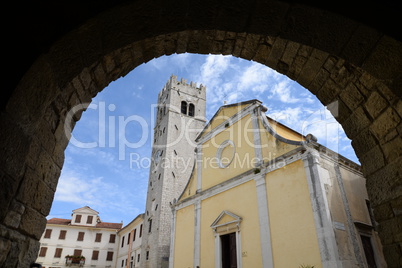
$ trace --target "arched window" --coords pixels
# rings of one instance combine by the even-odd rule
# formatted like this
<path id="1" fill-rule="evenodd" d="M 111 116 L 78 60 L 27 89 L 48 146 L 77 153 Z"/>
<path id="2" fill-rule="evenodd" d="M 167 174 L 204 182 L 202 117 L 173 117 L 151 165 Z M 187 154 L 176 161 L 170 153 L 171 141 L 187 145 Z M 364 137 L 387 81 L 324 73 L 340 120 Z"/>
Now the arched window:
<path id="1" fill-rule="evenodd" d="M 190 103 L 189 106 L 189 110 L 188 115 L 194 117 L 195 112 L 195 108 L 194 104 Z"/>
<path id="2" fill-rule="evenodd" d="M 183 114 L 187 114 L 187 102 L 183 101 L 181 103 L 181 113 Z"/>

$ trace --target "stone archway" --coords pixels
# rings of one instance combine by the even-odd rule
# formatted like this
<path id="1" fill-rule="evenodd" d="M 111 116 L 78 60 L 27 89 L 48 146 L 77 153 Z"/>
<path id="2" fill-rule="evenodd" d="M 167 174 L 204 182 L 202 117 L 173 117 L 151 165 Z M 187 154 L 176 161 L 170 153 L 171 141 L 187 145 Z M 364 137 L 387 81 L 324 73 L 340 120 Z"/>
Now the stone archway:
<path id="1" fill-rule="evenodd" d="M 370 196 L 380 228 L 385 255 L 390 268 L 402 265 L 401 239 L 402 217 L 401 213 L 402 187 L 400 168 L 402 161 L 400 155 L 402 150 L 401 131 L 402 104 L 400 90 L 401 83 L 402 43 L 366 26 L 329 12 L 298 5 L 290 5 L 284 2 L 244 3 L 232 3 L 228 6 L 195 1 L 189 14 L 189 6 L 179 1 L 176 5 L 160 2 L 154 3 L 144 2 L 130 3 L 110 9 L 87 21 L 79 28 L 64 36 L 52 45 L 49 51 L 37 59 L 19 83 L 0 118 L 0 147 L 4 153 L 0 163 L 1 192 L 0 227 L 0 267 L 11 266 L 25 267 L 36 258 L 39 238 L 43 231 L 64 160 L 64 150 L 68 142 L 65 132 L 66 113 L 74 106 L 88 102 L 111 82 L 126 74 L 140 64 L 162 55 L 187 52 L 205 54 L 230 54 L 244 59 L 257 61 L 286 75 L 311 91 L 325 106 L 336 101 L 339 106 L 332 106 L 332 111 L 342 125 L 362 163 Z M 79 120 L 79 113 L 74 120 Z"/>

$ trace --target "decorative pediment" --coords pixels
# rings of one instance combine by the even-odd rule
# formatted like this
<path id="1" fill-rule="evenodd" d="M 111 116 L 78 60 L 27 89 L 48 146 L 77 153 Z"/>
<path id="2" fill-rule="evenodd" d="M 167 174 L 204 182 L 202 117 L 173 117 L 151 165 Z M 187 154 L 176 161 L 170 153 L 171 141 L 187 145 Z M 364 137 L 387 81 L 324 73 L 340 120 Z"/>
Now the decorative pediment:
<path id="1" fill-rule="evenodd" d="M 215 233 L 222 233 L 229 232 L 235 230 L 239 231 L 242 219 L 241 217 L 235 214 L 225 210 L 220 213 L 220 214 L 212 224 L 211 227 L 213 229 Z"/>
<path id="2" fill-rule="evenodd" d="M 80 214 L 94 214 L 98 215 L 100 213 L 92 209 L 88 206 L 86 206 L 84 207 L 73 210 L 74 215 L 75 214 L 79 213 Z"/>

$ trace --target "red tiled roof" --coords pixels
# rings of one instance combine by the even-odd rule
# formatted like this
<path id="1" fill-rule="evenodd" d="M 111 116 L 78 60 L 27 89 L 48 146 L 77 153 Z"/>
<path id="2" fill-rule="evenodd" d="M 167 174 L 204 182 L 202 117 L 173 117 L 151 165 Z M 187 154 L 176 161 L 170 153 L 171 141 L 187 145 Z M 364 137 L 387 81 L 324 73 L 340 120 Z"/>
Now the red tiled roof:
<path id="1" fill-rule="evenodd" d="M 96 224 L 95 228 L 104 228 L 117 229 L 121 229 L 123 224 L 121 223 L 120 223 L 101 222 Z M 47 220 L 47 224 L 69 225 L 71 224 L 71 219 L 52 218 L 52 219 Z M 87 227 L 89 226 L 73 224 L 75 225 L 72 226 L 83 226 Z"/>
<path id="2" fill-rule="evenodd" d="M 115 223 L 103 222 L 99 222 L 101 223 L 97 223 L 95 227 L 98 228 L 106 228 L 117 229 L 121 229 L 123 224 L 121 223 Z"/>
<path id="3" fill-rule="evenodd" d="M 53 218 L 46 221 L 48 222 L 46 223 L 50 224 L 54 224 L 67 225 L 71 223 L 71 220 L 69 219 Z"/>

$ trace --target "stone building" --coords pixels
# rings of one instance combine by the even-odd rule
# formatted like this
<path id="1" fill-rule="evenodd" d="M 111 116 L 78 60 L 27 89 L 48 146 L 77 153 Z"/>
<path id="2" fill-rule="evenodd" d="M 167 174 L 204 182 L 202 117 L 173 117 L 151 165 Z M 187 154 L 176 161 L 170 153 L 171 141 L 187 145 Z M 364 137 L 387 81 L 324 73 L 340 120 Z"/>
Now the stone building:
<path id="1" fill-rule="evenodd" d="M 263 267 L 299 267 L 303 265 L 310 265 L 317 268 L 354 267 L 386 267 L 380 240 L 376 230 L 376 223 L 373 219 L 366 189 L 366 181 L 362 174 L 360 166 L 319 144 L 313 135 L 304 136 L 266 116 L 266 110 L 257 99 L 245 102 L 222 106 L 198 136 L 196 149 L 197 161 L 185 188 L 180 197 L 172 206 L 174 216 L 171 240 L 170 267 L 214 267 L 218 268 Z"/>
<path id="2" fill-rule="evenodd" d="M 194 152 L 196 135 L 202 130 L 205 124 L 206 88 L 200 84 L 198 88 L 194 82 L 187 83 L 184 79 L 178 80 L 173 74 L 158 95 L 158 102 L 156 123 L 154 129 L 152 155 L 144 221 L 144 229 L 141 250 L 141 267 L 168 267 L 170 247 L 170 234 L 172 214 L 170 204 L 183 190 L 194 164 Z"/>
<path id="3" fill-rule="evenodd" d="M 45 231 L 40 240 L 40 248 L 38 257 L 36 262 L 47 268 L 52 267 L 66 267 L 72 265 L 79 265 L 81 259 L 86 259 L 81 265 L 88 267 L 115 267 L 117 253 L 119 242 L 118 232 L 122 227 L 122 223 L 116 223 L 102 222 L 96 211 L 87 206 L 72 211 L 72 219 L 67 219 L 53 218 L 48 220 Z M 72 256 L 80 256 L 85 258 L 70 258 L 72 260 L 67 260 L 67 255 Z"/>

